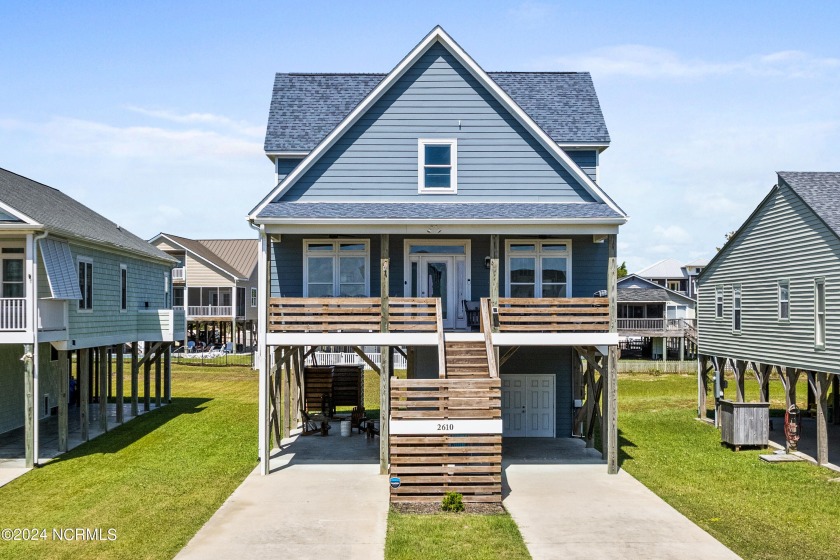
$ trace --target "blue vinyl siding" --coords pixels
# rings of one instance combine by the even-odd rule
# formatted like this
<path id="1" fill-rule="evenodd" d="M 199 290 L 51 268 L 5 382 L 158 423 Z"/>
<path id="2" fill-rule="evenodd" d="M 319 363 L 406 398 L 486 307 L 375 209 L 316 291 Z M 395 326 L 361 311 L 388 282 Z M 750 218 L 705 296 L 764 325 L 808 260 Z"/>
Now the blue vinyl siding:
<path id="1" fill-rule="evenodd" d="M 371 201 L 414 202 L 426 200 L 530 202 L 549 201 L 565 202 L 594 201 L 591 196 L 473 76 L 441 44 L 432 47 L 322 157 L 281 199 L 285 201 Z M 456 138 L 458 142 L 458 195 L 418 195 L 418 138 Z"/>
<path id="2" fill-rule="evenodd" d="M 284 179 L 302 160 L 302 158 L 278 158 L 276 164 L 276 171 L 278 175 L 278 183 Z"/>
<path id="3" fill-rule="evenodd" d="M 271 248 L 270 265 L 271 293 L 273 297 L 303 297 L 303 239 L 327 239 L 326 235 L 310 235 L 304 236 L 283 234 L 281 243 L 274 243 Z M 572 297 L 591 297 L 595 291 L 607 289 L 607 243 L 592 243 L 592 236 L 571 236 L 572 246 Z M 471 263 L 470 288 L 472 301 L 489 295 L 489 271 L 485 267 L 485 259 L 490 253 L 489 236 L 455 236 L 428 237 L 430 244 L 436 240 L 453 239 L 469 239 L 471 243 Z M 405 283 L 404 272 L 404 243 L 406 239 L 423 239 L 418 235 L 404 236 L 390 235 L 390 296 L 404 296 Z M 379 281 L 380 235 L 371 235 L 370 240 L 370 295 L 379 295 Z M 500 240 L 500 294 L 505 296 L 505 265 L 504 244 L 506 237 Z"/>
<path id="4" fill-rule="evenodd" d="M 596 181 L 597 177 L 597 169 L 598 161 L 597 152 L 594 150 L 565 150 L 570 157 L 589 177 L 592 181 Z"/>

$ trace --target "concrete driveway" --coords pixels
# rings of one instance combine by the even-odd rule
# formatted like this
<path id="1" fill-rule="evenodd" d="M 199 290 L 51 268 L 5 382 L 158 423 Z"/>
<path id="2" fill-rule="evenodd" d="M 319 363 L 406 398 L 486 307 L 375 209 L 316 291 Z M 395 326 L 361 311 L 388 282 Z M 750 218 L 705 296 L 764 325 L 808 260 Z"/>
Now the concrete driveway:
<path id="1" fill-rule="evenodd" d="M 309 558 L 383 559 L 389 500 L 388 477 L 379 475 L 378 456 L 379 440 L 367 440 L 364 436 L 354 435 L 349 438 L 331 435 L 325 438 L 318 436 L 295 437 L 283 441 L 281 449 L 272 454 L 271 474 L 263 477 L 256 469 L 231 496 L 176 557 L 185 559 Z"/>
<path id="2" fill-rule="evenodd" d="M 503 490 L 504 504 L 516 522 L 534 560 L 585 558 L 589 560 L 614 559 L 701 559 L 706 560 L 739 558 L 735 554 L 670 506 L 625 471 L 609 476 L 598 452 L 583 447 L 581 440 L 555 440 L 506 440 L 503 463 L 505 484 Z"/>

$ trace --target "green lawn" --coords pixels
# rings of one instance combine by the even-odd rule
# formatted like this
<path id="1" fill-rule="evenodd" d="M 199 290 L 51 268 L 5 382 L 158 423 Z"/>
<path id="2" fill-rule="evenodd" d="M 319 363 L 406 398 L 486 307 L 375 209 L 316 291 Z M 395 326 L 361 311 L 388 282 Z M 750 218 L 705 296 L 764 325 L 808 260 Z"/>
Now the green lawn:
<path id="1" fill-rule="evenodd" d="M 61 542 L 52 540 L 29 542 L 0 541 L 0 558 L 91 558 L 171 558 L 180 550 L 257 464 L 257 374 L 246 368 L 204 368 L 174 366 L 173 373 L 173 403 L 129 422 L 107 435 L 80 446 L 43 467 L 33 471 L 0 489 L 0 528 L 46 528 L 50 538 L 52 528 L 100 528 L 117 530 L 114 542 Z"/>
<path id="2" fill-rule="evenodd" d="M 449 514 L 425 515 L 396 513 L 392 511 L 389 515 L 385 555 L 386 560 L 412 560 L 416 559 L 431 560 L 510 560 L 529 559 L 530 557 L 517 527 L 509 515 Z"/>
<path id="3" fill-rule="evenodd" d="M 838 535 L 838 512 L 840 508 L 840 483 L 828 481 L 838 474 L 806 463 L 769 464 L 758 460 L 759 451 L 734 452 L 720 445 L 720 433 L 712 427 L 694 420 L 696 405 L 696 377 L 687 375 L 635 375 L 621 376 L 619 380 L 620 410 L 619 417 L 621 466 L 680 511 L 744 558 L 840 558 L 840 539 Z M 771 399 L 778 410 L 785 407 L 778 379 L 771 382 Z M 758 398 L 758 385 L 751 379 L 746 386 L 748 400 Z M 804 400 L 805 384 L 798 386 L 799 397 Z M 726 396 L 734 395 L 734 386 L 731 382 Z"/>

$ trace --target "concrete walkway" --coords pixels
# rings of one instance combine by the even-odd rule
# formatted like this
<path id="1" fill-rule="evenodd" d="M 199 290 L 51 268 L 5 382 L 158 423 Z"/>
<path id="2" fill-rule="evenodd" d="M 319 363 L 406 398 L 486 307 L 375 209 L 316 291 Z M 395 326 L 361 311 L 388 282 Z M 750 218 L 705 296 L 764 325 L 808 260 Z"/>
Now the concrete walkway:
<path id="1" fill-rule="evenodd" d="M 625 471 L 609 476 L 598 452 L 583 448 L 581 440 L 564 440 L 541 440 L 548 448 L 539 453 L 534 441 L 507 443 L 503 465 L 506 483 L 503 490 L 505 506 L 516 522 L 534 560 L 584 558 L 588 560 L 609 559 L 701 559 L 706 560 L 739 558 L 735 554 L 670 506 Z"/>
<path id="2" fill-rule="evenodd" d="M 329 558 L 372 560 L 383 558 L 389 500 L 388 477 L 379 475 L 378 460 L 379 440 L 368 440 L 363 436 L 341 437 L 336 434 L 324 438 L 319 436 L 294 437 L 282 442 L 281 449 L 272 454 L 271 475 L 263 476 L 255 469 L 178 555 L 178 559 Z"/>

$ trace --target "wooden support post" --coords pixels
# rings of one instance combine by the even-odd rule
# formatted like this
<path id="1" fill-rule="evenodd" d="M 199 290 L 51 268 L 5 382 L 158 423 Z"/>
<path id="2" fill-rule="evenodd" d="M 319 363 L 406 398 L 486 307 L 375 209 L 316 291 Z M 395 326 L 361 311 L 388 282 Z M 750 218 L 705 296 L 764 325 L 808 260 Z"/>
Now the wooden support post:
<path id="1" fill-rule="evenodd" d="M 112 347 L 108 347 L 106 357 L 107 355 L 107 375 L 108 379 L 107 386 L 107 397 L 110 399 L 113 395 L 113 384 L 112 380 L 113 370 L 113 358 Z"/>
<path id="2" fill-rule="evenodd" d="M 36 462 L 35 451 L 35 433 L 37 421 L 35 417 L 35 396 L 34 361 L 33 344 L 26 344 L 23 346 L 24 354 L 23 362 L 24 364 L 24 380 L 25 414 L 24 434 L 25 444 L 25 466 L 28 468 L 33 468 Z"/>
<path id="3" fill-rule="evenodd" d="M 619 350 L 617 346 L 610 346 L 608 351 L 606 373 L 603 386 L 603 392 L 605 400 L 602 409 L 602 417 L 605 417 L 604 425 L 605 429 L 602 435 L 609 474 L 616 474 L 618 470 L 618 435 L 617 424 L 618 406 L 617 375 Z M 609 303 L 609 332 L 617 332 L 617 265 L 616 261 L 617 249 L 617 238 L 616 234 L 609 234 L 608 239 L 608 266 L 607 287 Z M 667 354 L 667 344 L 665 348 L 663 355 Z"/>
<path id="4" fill-rule="evenodd" d="M 415 375 L 416 347 L 410 345 L 407 349 L 407 355 L 406 359 L 407 367 L 407 379 L 414 379 Z"/>
<path id="5" fill-rule="evenodd" d="M 148 356 L 148 359 L 143 363 L 144 375 L 143 381 L 144 385 L 144 397 L 143 404 L 144 412 L 150 411 L 151 403 L 151 376 L 152 356 Z M 146 341 L 146 346 L 148 346 L 150 342 Z"/>
<path id="6" fill-rule="evenodd" d="M 172 399 L 171 394 L 171 356 L 173 345 L 172 343 L 166 347 L 164 355 L 164 399 L 165 403 L 170 404 Z"/>
<path id="7" fill-rule="evenodd" d="M 138 414 L 138 379 L 139 375 L 138 354 L 138 341 L 131 342 L 131 413 L 132 417 L 136 417 Z"/>
<path id="8" fill-rule="evenodd" d="M 499 284 L 500 280 L 499 261 L 500 248 L 499 246 L 500 240 L 497 234 L 490 235 L 490 269 L 489 296 L 491 309 L 498 308 L 499 300 Z"/>
<path id="9" fill-rule="evenodd" d="M 832 376 L 832 382 L 833 404 L 832 406 L 833 422 L 834 425 L 840 425 L 840 375 L 836 374 Z"/>
<path id="10" fill-rule="evenodd" d="M 120 424 L 124 423 L 124 344 L 118 344 L 116 350 L 116 406 L 116 422 Z"/>
<path id="11" fill-rule="evenodd" d="M 162 403 L 162 371 L 163 351 L 158 350 L 155 362 L 155 404 L 156 408 L 160 408 Z"/>
<path id="12" fill-rule="evenodd" d="M 745 402 L 745 382 L 747 362 L 742 360 L 733 360 L 736 385 L 736 402 Z"/>
<path id="13" fill-rule="evenodd" d="M 682 362 L 685 360 L 685 340 L 684 336 L 679 338 L 679 361 Z"/>
<path id="14" fill-rule="evenodd" d="M 584 404 L 584 422 L 583 431 L 585 439 L 585 448 L 594 448 L 594 441 L 592 425 L 595 408 L 597 405 L 597 397 L 595 393 L 595 370 L 593 365 L 587 358 L 584 376 L 587 387 L 586 393 L 587 395 Z"/>
<path id="15" fill-rule="evenodd" d="M 291 430 L 291 402 L 290 398 L 291 386 L 291 364 L 290 366 L 291 356 L 289 356 L 288 359 L 284 360 L 282 393 L 283 405 L 283 438 L 289 438 Z M 285 352 L 295 352 L 294 347 Z"/>
<path id="16" fill-rule="evenodd" d="M 273 384 L 271 361 L 272 352 L 269 346 L 263 346 L 263 351 L 260 356 L 260 412 L 259 416 L 261 423 L 259 432 L 260 440 L 260 468 L 262 475 L 270 474 L 271 431 L 272 423 L 276 427 L 276 420 L 271 416 L 275 411 Z M 264 237 L 261 242 L 264 252 L 265 244 Z M 262 301 L 260 305 L 267 306 L 267 301 Z M 263 269 L 264 265 L 261 259 L 259 267 Z M 261 274 L 261 284 L 266 276 Z"/>
<path id="17" fill-rule="evenodd" d="M 390 378 L 391 374 L 390 347 L 380 347 L 380 474 L 387 474 L 389 466 L 389 431 L 390 409 Z M 380 274 L 381 320 L 380 331 L 386 334 L 389 330 L 389 295 L 390 265 L 389 252 L 390 236 L 382 233 L 380 243 Z"/>
<path id="18" fill-rule="evenodd" d="M 580 355 L 576 348 L 571 348 L 572 365 L 573 400 L 583 403 L 585 400 L 585 380 Z M 574 417 L 576 421 L 572 428 L 572 434 L 579 436 L 583 436 L 582 422 L 577 421 L 580 415 L 580 408 L 576 413 Z"/>
<path id="19" fill-rule="evenodd" d="M 292 363 L 292 372 L 290 383 L 291 387 L 290 400 L 290 416 L 292 429 L 297 429 L 301 420 L 299 403 L 300 399 L 300 386 L 299 381 L 301 376 L 300 371 L 301 365 L 303 361 L 301 357 L 303 353 L 303 347 L 297 347 L 293 350 Z"/>
<path id="20" fill-rule="evenodd" d="M 89 426 L 88 422 L 89 406 L 89 395 L 90 373 L 89 367 L 90 359 L 90 349 L 85 348 L 77 350 L 77 364 L 79 399 L 81 438 L 84 442 L 89 440 Z"/>
<path id="21" fill-rule="evenodd" d="M 817 464 L 824 465 L 828 463 L 827 405 L 827 397 L 829 385 L 829 373 L 821 372 L 807 371 L 809 386 L 814 396 L 816 411 L 817 459 Z"/>
<path id="22" fill-rule="evenodd" d="M 108 383 L 107 360 L 107 347 L 98 347 L 98 370 L 99 374 L 98 378 L 99 384 L 99 427 L 103 432 L 107 432 L 107 387 Z"/>
<path id="23" fill-rule="evenodd" d="M 58 351 L 59 398 L 58 407 L 58 452 L 66 452 L 68 448 L 68 430 L 69 386 L 69 379 L 72 365 L 70 352 L 64 351 Z"/>

